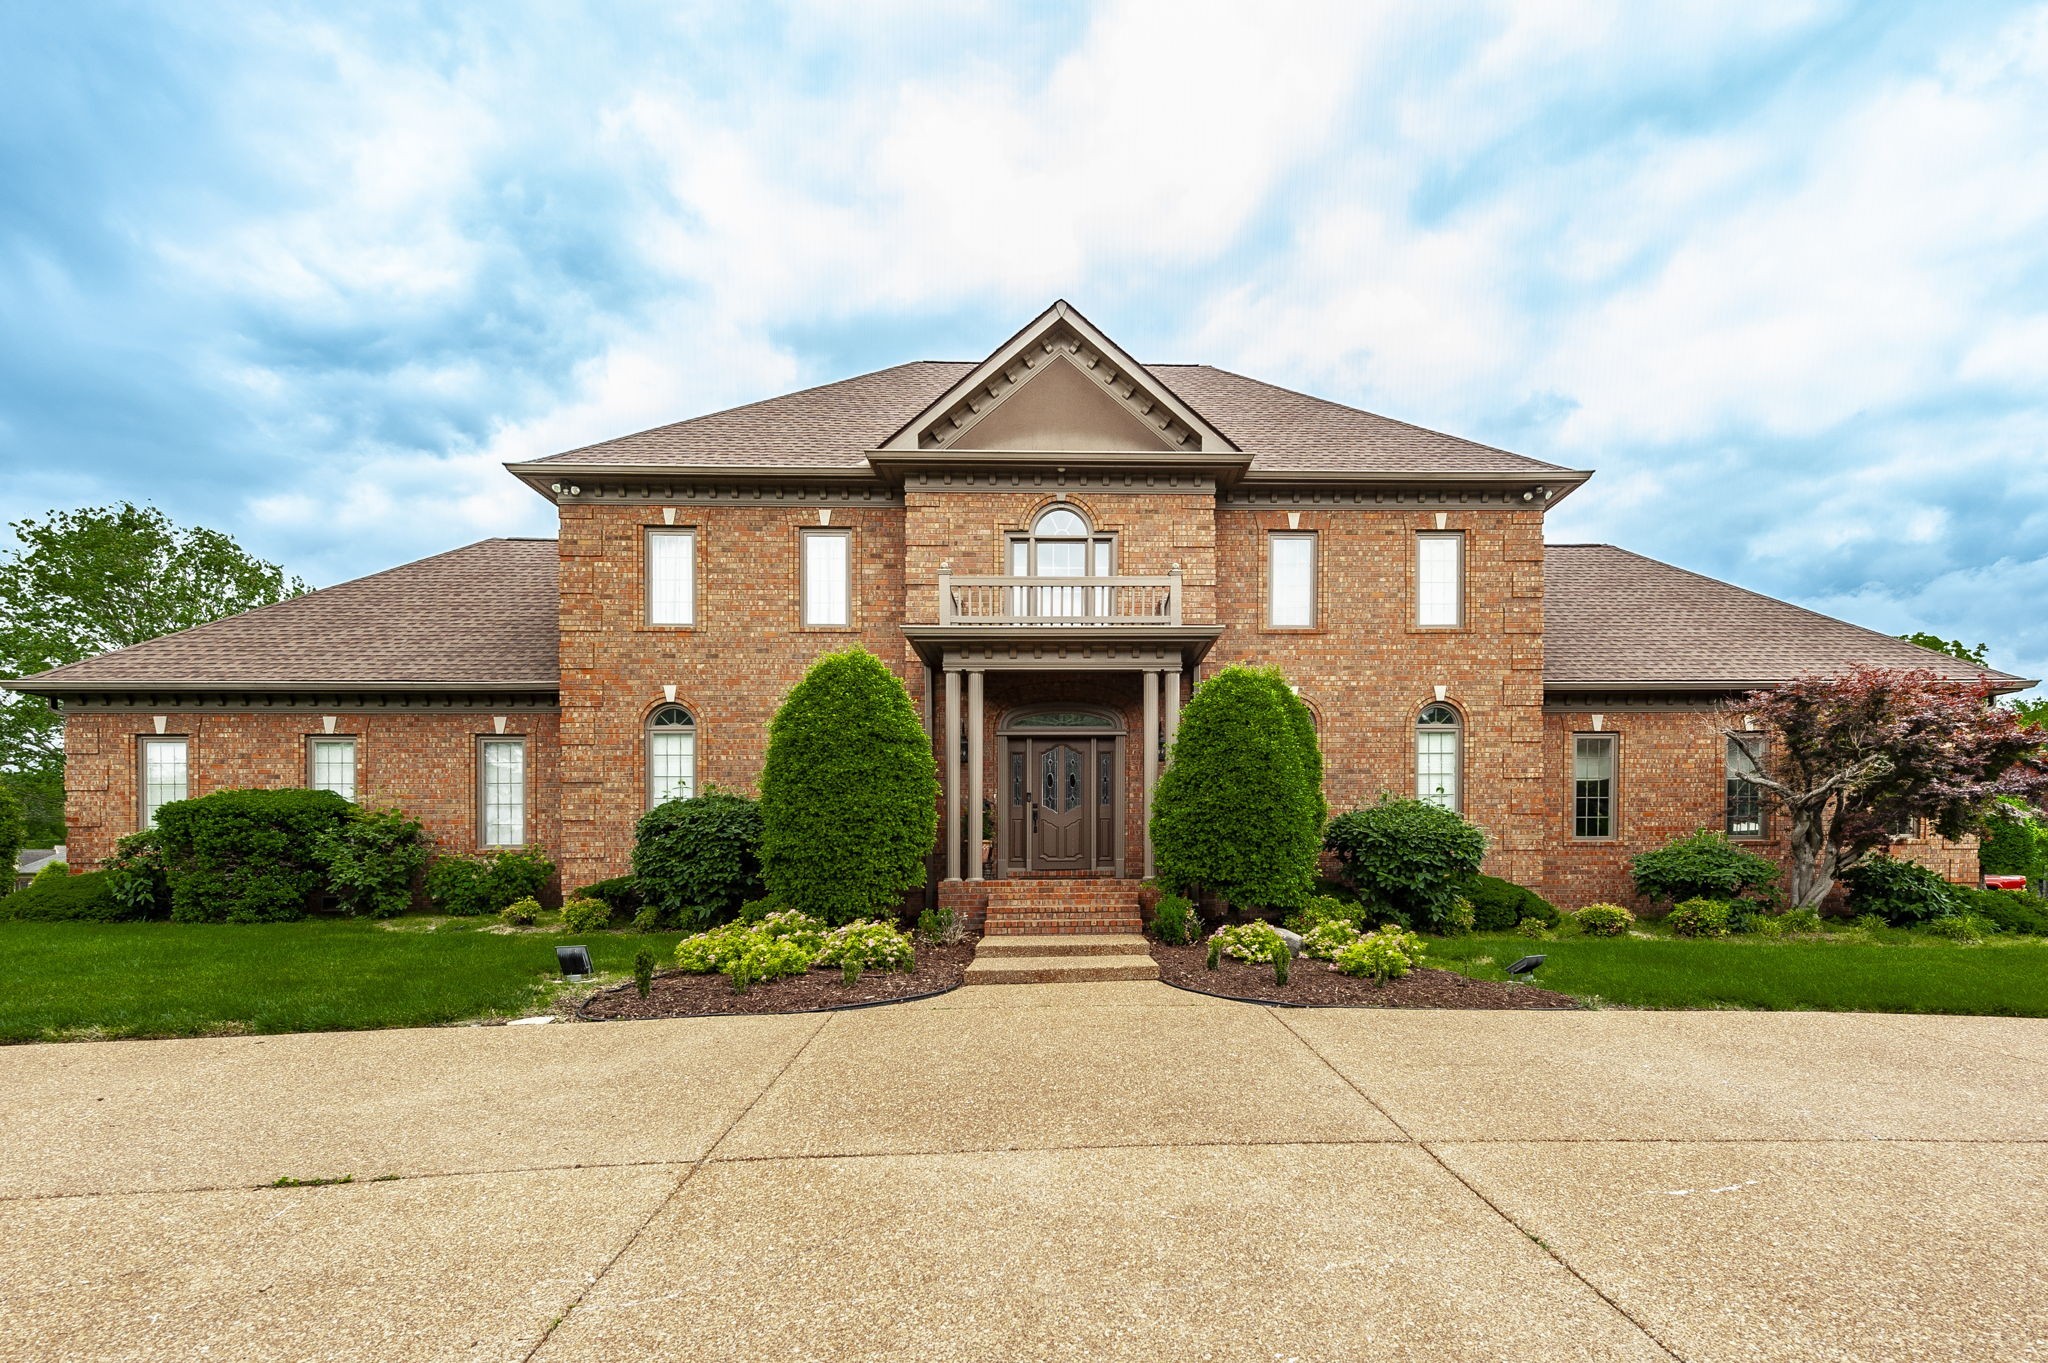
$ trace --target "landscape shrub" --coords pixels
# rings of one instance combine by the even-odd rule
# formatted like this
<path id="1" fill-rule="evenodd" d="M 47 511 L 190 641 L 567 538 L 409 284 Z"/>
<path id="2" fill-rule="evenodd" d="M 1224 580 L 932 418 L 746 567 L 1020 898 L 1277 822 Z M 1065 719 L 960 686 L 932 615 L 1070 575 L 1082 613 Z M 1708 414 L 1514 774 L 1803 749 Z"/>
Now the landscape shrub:
<path id="1" fill-rule="evenodd" d="M 1363 923 L 1367 910 L 1363 904 L 1327 895 L 1315 895 L 1286 917 L 1284 926 L 1304 935 L 1325 924 L 1340 923 L 1357 928 Z"/>
<path id="2" fill-rule="evenodd" d="M 1848 871 L 1843 878 L 1849 889 L 1848 906 L 1855 915 L 1877 914 L 1892 926 L 1909 926 L 1954 913 L 1957 902 L 1952 887 L 1935 872 L 1919 864 L 1884 855 Z"/>
<path id="3" fill-rule="evenodd" d="M 954 911 L 947 907 L 931 907 L 920 912 L 917 924 L 917 933 L 934 945 L 951 945 L 960 941 L 964 933 Z"/>
<path id="4" fill-rule="evenodd" d="M 1155 906 L 1147 928 L 1154 938 L 1169 946 L 1184 946 L 1192 944 L 1200 934 L 1201 922 L 1191 901 L 1184 896 L 1169 894 L 1161 897 Z"/>
<path id="5" fill-rule="evenodd" d="M 543 850 L 537 848 L 491 851 L 472 856 L 450 853 L 436 855 L 427 870 L 426 885 L 428 896 L 438 910 L 456 916 L 477 916 L 495 913 L 523 898 L 540 899 L 555 871 L 555 865 Z"/>
<path id="6" fill-rule="evenodd" d="M 325 790 L 278 789 L 270 790 L 226 790 L 161 806 L 155 817 L 170 894 L 172 919 L 183 922 L 273 922 L 303 919 L 310 900 L 325 889 L 327 873 L 322 851 L 344 824 L 352 807 L 342 796 Z"/>
<path id="7" fill-rule="evenodd" d="M 1545 928 L 1557 928 L 1562 920 L 1563 915 L 1553 904 L 1532 893 L 1522 906 L 1522 922 L 1534 922 Z"/>
<path id="8" fill-rule="evenodd" d="M 1973 914 L 1947 914 L 1924 921 L 1918 926 L 1920 930 L 1931 936 L 1959 943 L 1970 944 L 1979 942 L 1987 933 L 1996 931 L 1995 926 Z"/>
<path id="9" fill-rule="evenodd" d="M 1303 953 L 1313 958 L 1323 960 L 1334 960 L 1338 954 L 1360 938 L 1362 932 L 1355 923 L 1343 920 L 1333 920 L 1315 925 L 1303 935 Z"/>
<path id="10" fill-rule="evenodd" d="M 1533 917 L 1524 919 L 1518 924 L 1515 930 L 1517 935 L 1527 938 L 1543 938 L 1549 935 L 1551 925 L 1546 924 L 1541 920 Z"/>
<path id="11" fill-rule="evenodd" d="M 633 972 L 636 991 L 639 997 L 645 999 L 650 995 L 655 966 L 655 955 L 650 949 L 642 948 L 636 952 L 633 964 Z M 598 901 L 577 901 L 589 903 Z"/>
<path id="12" fill-rule="evenodd" d="M 1180 719 L 1172 760 L 1154 794 L 1151 824 L 1158 884 L 1165 890 L 1195 898 L 1212 893 L 1241 908 L 1290 910 L 1308 897 L 1316 872 L 1323 803 L 1318 776 L 1320 757 L 1311 760 L 1312 731 L 1305 745 L 1295 707 L 1300 704 L 1275 671 L 1231 665 L 1196 687 Z"/>
<path id="13" fill-rule="evenodd" d="M 1780 922 L 1784 931 L 1788 933 L 1817 933 L 1825 930 L 1818 910 L 1808 907 L 1802 907 L 1790 910 L 1780 917 Z"/>
<path id="14" fill-rule="evenodd" d="M 1263 921 L 1220 927 L 1210 938 L 1211 958 L 1220 952 L 1234 959 L 1251 963 L 1271 963 L 1277 956 L 1290 954 L 1287 944 L 1276 929 Z"/>
<path id="15" fill-rule="evenodd" d="M 605 930 L 609 927 L 613 913 L 612 907 L 602 901 L 590 898 L 572 898 L 565 901 L 562 907 L 563 922 L 566 929 L 572 932 L 583 933 Z"/>
<path id="16" fill-rule="evenodd" d="M 430 850 L 422 824 L 396 809 L 376 810 L 352 807 L 339 826 L 325 835 L 318 857 L 325 864 L 328 888 L 345 913 L 380 918 L 395 916 L 411 908 Z"/>
<path id="17" fill-rule="evenodd" d="M 105 862 L 111 892 L 129 911 L 129 917 L 137 920 L 168 917 L 171 903 L 168 876 L 164 863 L 162 840 L 157 829 L 151 828 L 126 835 L 117 840 L 114 856 Z"/>
<path id="18" fill-rule="evenodd" d="M 516 901 L 503 907 L 497 915 L 505 926 L 522 927 L 534 926 L 543 911 L 537 899 L 528 897 Z"/>
<path id="19" fill-rule="evenodd" d="M 1962 886 L 1949 886 L 1950 894 L 1961 909 L 1992 923 L 2000 932 L 2036 936 L 2048 936 L 2048 906 L 2027 894 Z"/>
<path id="20" fill-rule="evenodd" d="M 1588 936 L 1612 937 L 1626 934 L 1635 922 L 1633 913 L 1625 907 L 1609 903 L 1597 903 L 1580 908 L 1573 916 L 1575 923 Z"/>
<path id="21" fill-rule="evenodd" d="M 1666 925 L 1674 935 L 1682 938 L 1725 937 L 1734 929 L 1735 907 L 1726 901 L 1703 898 L 1692 898 L 1676 905 L 1666 917 Z"/>
<path id="22" fill-rule="evenodd" d="M 673 957 L 674 965 L 684 973 L 702 974 L 718 972 L 741 953 L 752 936 L 752 928 L 734 921 L 684 938 L 676 944 Z"/>
<path id="23" fill-rule="evenodd" d="M 811 967 L 815 953 L 796 939 L 768 937 L 748 933 L 739 954 L 722 968 L 736 993 L 744 994 L 756 983 L 805 974 Z"/>
<path id="24" fill-rule="evenodd" d="M 1377 805 L 1347 812 L 1331 821 L 1324 841 L 1353 884 L 1411 924 L 1441 932 L 1455 904 L 1477 872 L 1485 851 L 1485 834 L 1454 811 L 1422 800 L 1383 796 Z"/>
<path id="25" fill-rule="evenodd" d="M 1469 899 L 1459 894 L 1452 902 L 1450 908 L 1440 921 L 1440 932 L 1444 935 L 1456 935 L 1473 932 L 1476 920 L 1476 908 Z"/>
<path id="26" fill-rule="evenodd" d="M 27 921 L 78 921 L 101 922 L 133 921 L 151 916 L 150 912 L 127 903 L 116 893 L 115 872 L 102 870 L 46 880 L 39 876 L 33 883 L 0 899 L 0 919 Z"/>
<path id="27" fill-rule="evenodd" d="M 1786 929 L 1782 916 L 1767 913 L 1738 910 L 1731 915 L 1730 929 L 1733 933 L 1754 935 L 1769 938 L 1784 936 Z"/>
<path id="28" fill-rule="evenodd" d="M 911 939 L 890 923 L 866 920 L 859 920 L 837 927 L 828 934 L 814 955 L 814 964 L 821 967 L 840 966 L 848 984 L 853 983 L 866 970 L 911 971 L 915 970 L 915 950 Z"/>
<path id="29" fill-rule="evenodd" d="M 772 720 L 761 782 L 762 868 L 765 887 L 780 904 L 834 922 L 895 916 L 906 893 L 924 884 L 927 857 L 935 844 L 939 793 L 933 749 L 903 684 L 876 656 L 857 648 L 821 657 L 789 693 Z"/>
<path id="30" fill-rule="evenodd" d="M 1979 864 L 1983 874 L 2022 875 L 2028 877 L 2029 889 L 2038 894 L 2044 889 L 2044 879 L 2048 879 L 2048 826 L 2035 811 L 2022 802 L 2006 797 L 1994 802 L 1980 825 Z"/>
<path id="31" fill-rule="evenodd" d="M 1381 985 L 1404 976 L 1421 960 L 1425 952 L 1425 944 L 1419 936 L 1395 927 L 1383 927 L 1362 936 L 1339 952 L 1334 959 L 1336 968 L 1344 974 L 1355 977 L 1369 977 Z"/>
<path id="32" fill-rule="evenodd" d="M 4 778 L 0 778 L 0 873 L 8 876 L 10 885 L 23 846 L 26 829 L 21 802 Z"/>
<path id="33" fill-rule="evenodd" d="M 1694 899 L 1731 900 L 1745 895 L 1769 900 L 1777 896 L 1781 873 L 1777 862 L 1741 847 L 1719 831 L 1701 829 L 1634 857 L 1629 865 L 1637 893 L 1649 899 L 1673 903 Z"/>
<path id="34" fill-rule="evenodd" d="M 1474 931 L 1485 933 L 1512 931 L 1523 918 L 1533 916 L 1536 906 L 1552 907 L 1533 891 L 1504 879 L 1476 873 L 1459 886 L 1459 891 L 1474 907 Z"/>
<path id="35" fill-rule="evenodd" d="M 607 905 L 615 915 L 630 917 L 642 907 L 642 901 L 637 881 L 629 874 L 590 883 L 573 892 L 572 898 L 594 900 Z"/>
<path id="36" fill-rule="evenodd" d="M 68 864 L 60 861 L 47 864 L 31 878 L 30 885 L 44 883 L 65 878 L 70 874 Z"/>
<path id="37" fill-rule="evenodd" d="M 658 910 L 663 923 L 693 929 L 731 918 L 741 904 L 760 895 L 763 885 L 761 874 L 762 815 L 759 802 L 740 794 L 712 789 L 694 798 L 667 801 L 646 812 L 638 821 L 632 858 L 633 878 L 641 906 Z"/>

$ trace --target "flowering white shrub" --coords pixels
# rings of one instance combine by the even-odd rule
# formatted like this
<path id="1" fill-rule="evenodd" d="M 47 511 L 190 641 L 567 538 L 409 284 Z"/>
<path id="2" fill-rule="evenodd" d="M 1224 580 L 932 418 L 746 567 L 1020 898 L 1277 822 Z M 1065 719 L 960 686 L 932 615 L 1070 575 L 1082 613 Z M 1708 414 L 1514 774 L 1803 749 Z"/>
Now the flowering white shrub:
<path id="1" fill-rule="evenodd" d="M 1288 952 L 1286 942 L 1271 925 L 1263 922 L 1254 922 L 1219 928 L 1209 939 L 1211 961 L 1224 953 L 1234 959 L 1252 963 L 1271 963 Z"/>
<path id="2" fill-rule="evenodd" d="M 1372 978 L 1380 985 L 1406 975 L 1422 958 L 1426 947 L 1420 936 L 1390 925 L 1361 936 L 1334 957 L 1336 968 L 1346 975 Z"/>
<path id="3" fill-rule="evenodd" d="M 1311 957 L 1323 960 L 1334 960 L 1340 951 L 1357 941 L 1361 935 L 1357 926 L 1348 921 L 1330 921 L 1319 924 L 1306 933 L 1303 939 L 1303 952 Z"/>
<path id="4" fill-rule="evenodd" d="M 861 970 L 896 970 L 909 971 L 915 969 L 915 955 L 912 940 L 890 923 L 867 920 L 856 920 L 831 931 L 815 955 L 814 964 L 821 966 L 853 967 L 856 975 Z"/>

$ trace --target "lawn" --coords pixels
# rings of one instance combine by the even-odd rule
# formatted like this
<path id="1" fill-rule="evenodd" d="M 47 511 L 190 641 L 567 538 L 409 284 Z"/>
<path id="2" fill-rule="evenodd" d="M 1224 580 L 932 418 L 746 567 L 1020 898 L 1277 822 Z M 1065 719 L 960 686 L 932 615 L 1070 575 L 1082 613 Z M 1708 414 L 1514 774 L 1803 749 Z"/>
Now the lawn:
<path id="1" fill-rule="evenodd" d="M 493 932 L 493 920 L 393 920 L 392 927 L 369 920 L 321 920 L 285 924 L 225 925 L 0 921 L 0 1041 L 101 1037 L 167 1037 L 243 1032 L 268 1033 L 433 1025 L 475 1018 L 524 1015 L 544 1004 L 558 975 L 553 947 L 571 942 L 587 945 L 600 972 L 629 974 L 635 952 L 648 947 L 665 964 L 680 934 Z"/>
<path id="2" fill-rule="evenodd" d="M 1505 979 L 1504 967 L 1525 954 L 1548 956 L 1535 978 L 1541 986 L 1604 1003 L 1650 1008 L 1724 1008 L 2048 1016 L 2048 941 L 2018 938 L 1966 947 L 1903 933 L 1883 933 L 1884 941 L 1817 938 L 1690 940 L 1659 936 L 1533 940 L 1513 935 L 1481 935 L 1429 940 L 1426 963 L 1486 979 Z"/>

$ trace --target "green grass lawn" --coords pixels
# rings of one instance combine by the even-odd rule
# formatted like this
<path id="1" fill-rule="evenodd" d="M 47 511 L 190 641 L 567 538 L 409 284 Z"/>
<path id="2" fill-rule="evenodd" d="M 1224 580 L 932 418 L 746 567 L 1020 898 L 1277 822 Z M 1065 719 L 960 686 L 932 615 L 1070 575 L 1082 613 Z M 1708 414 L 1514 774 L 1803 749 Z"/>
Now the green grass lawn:
<path id="1" fill-rule="evenodd" d="M 1548 959 L 1535 978 L 1541 986 L 1600 1002 L 1647 1008 L 1724 1008 L 2048 1016 L 2048 941 L 2016 938 L 1967 947 L 1908 933 L 1845 934 L 1844 938 L 1686 940 L 1664 936 L 1533 940 L 1513 935 L 1481 935 L 1429 940 L 1425 963 L 1482 978 L 1505 979 L 1504 967 L 1523 955 L 1544 954 Z"/>
<path id="2" fill-rule="evenodd" d="M 0 921 L 0 1041 L 100 1037 L 167 1037 L 243 1032 L 267 1033 L 432 1025 L 474 1018 L 525 1015 L 544 1004 L 558 976 L 553 947 L 572 942 L 587 945 L 600 972 L 630 974 L 634 953 L 650 947 L 665 965 L 680 934 L 491 932 L 492 920 L 393 920 L 392 927 L 368 920 L 319 920 L 283 924 L 225 925 Z"/>

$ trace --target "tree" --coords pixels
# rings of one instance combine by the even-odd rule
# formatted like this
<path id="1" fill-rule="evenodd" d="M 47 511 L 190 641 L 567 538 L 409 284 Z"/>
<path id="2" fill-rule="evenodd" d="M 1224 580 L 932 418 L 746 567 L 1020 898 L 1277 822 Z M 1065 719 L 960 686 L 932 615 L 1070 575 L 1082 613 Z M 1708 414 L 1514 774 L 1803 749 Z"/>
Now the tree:
<path id="1" fill-rule="evenodd" d="M 2007 698 L 2006 704 L 2019 718 L 2023 724 L 2038 731 L 2048 730 L 2048 697 L 2030 699 Z"/>
<path id="2" fill-rule="evenodd" d="M 906 893 L 922 884 L 937 830 L 938 782 L 932 747 L 902 682 L 872 653 L 856 648 L 820 657 L 787 696 L 771 722 L 761 782 L 762 872 L 769 895 L 781 905 L 837 923 L 865 917 L 895 917 Z"/>
<path id="3" fill-rule="evenodd" d="M 0 560 L 0 677 L 21 677 L 305 593 L 306 583 L 243 551 L 227 534 L 203 528 L 180 528 L 155 508 L 124 504 L 83 508 L 12 523 L 16 547 Z M 62 722 L 41 700 L 9 693 L 0 696 L 0 774 L 28 807 L 32 842 L 62 841 Z"/>
<path id="4" fill-rule="evenodd" d="M 1211 891 L 1238 905 L 1274 909 L 1297 908 L 1312 888 L 1320 843 L 1323 806 L 1318 774 L 1305 755 L 1298 722 L 1288 702 L 1291 694 L 1278 672 L 1235 666 L 1223 669 L 1196 689 L 1181 717 L 1171 762 L 1155 791 L 1151 825 L 1158 883 L 1170 892 L 1193 895 Z"/>
<path id="5" fill-rule="evenodd" d="M 1948 681 L 1929 671 L 1858 668 L 1839 675 L 1804 677 L 1734 702 L 1733 713 L 1750 717 L 1772 736 L 1764 761 L 1751 779 L 1775 798 L 1789 820 L 1790 894 L 1793 907 L 1817 907 L 1844 873 L 1865 862 L 1887 844 L 1889 831 L 1908 819 L 1925 818 L 1945 837 L 1959 837 L 1974 828 L 1998 795 L 2035 799 L 2048 792 L 2048 762 L 2041 756 L 2040 741 L 2008 708 L 1995 704 L 1990 684 Z"/>
<path id="6" fill-rule="evenodd" d="M 24 843 L 24 823 L 21 806 L 12 793 L 5 785 L 0 785 L 0 876 L 4 876 L 4 881 L 0 881 L 0 895 L 11 893 L 14 887 L 16 862 Z"/>
<path id="7" fill-rule="evenodd" d="M 1942 653 L 1981 667 L 1989 667 L 1987 656 L 1988 644 L 1981 643 L 1973 647 L 1966 645 L 1959 640 L 1946 640 L 1936 635 L 1924 632 L 1915 632 L 1898 636 L 1901 640 L 1932 651 Z"/>

